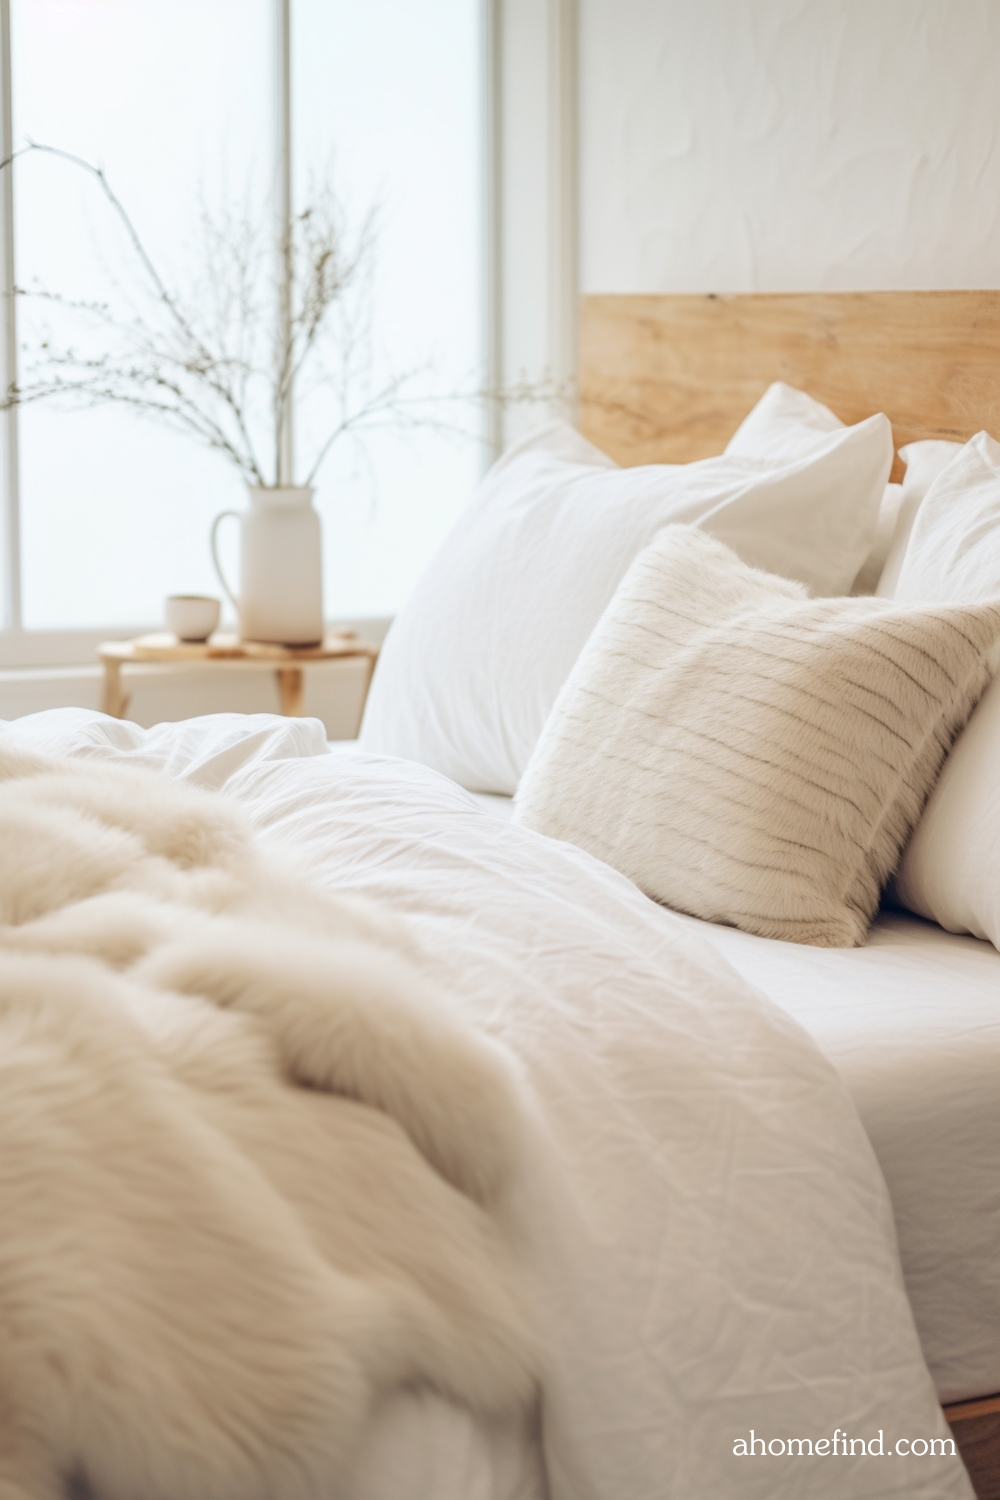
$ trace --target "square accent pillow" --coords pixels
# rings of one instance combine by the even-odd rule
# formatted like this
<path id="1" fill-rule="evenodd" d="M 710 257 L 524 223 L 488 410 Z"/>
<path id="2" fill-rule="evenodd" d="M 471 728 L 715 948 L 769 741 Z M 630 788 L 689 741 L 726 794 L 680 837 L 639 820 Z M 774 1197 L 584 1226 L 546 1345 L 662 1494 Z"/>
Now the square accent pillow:
<path id="1" fill-rule="evenodd" d="M 389 630 L 374 677 L 359 738 L 365 750 L 421 761 L 474 791 L 514 793 L 560 689 L 631 562 L 665 523 L 694 521 L 736 549 L 747 561 L 807 584 L 818 595 L 846 592 L 870 550 L 892 456 L 891 428 L 883 415 L 847 428 L 823 406 L 783 385 L 772 386 L 736 434 L 725 455 L 689 464 L 620 468 L 565 423 L 555 423 L 526 439 L 498 462 Z"/>
<path id="2" fill-rule="evenodd" d="M 901 606 L 873 598 L 809 599 L 801 585 L 752 569 L 718 541 L 693 527 L 666 527 L 635 562 L 569 677 L 523 779 L 515 809 L 516 822 L 583 847 L 627 875 L 652 898 L 697 916 L 774 938 L 826 946 L 852 946 L 863 942 L 881 893 L 952 741 L 992 673 L 1000 647 L 1000 602 L 975 606 Z"/>

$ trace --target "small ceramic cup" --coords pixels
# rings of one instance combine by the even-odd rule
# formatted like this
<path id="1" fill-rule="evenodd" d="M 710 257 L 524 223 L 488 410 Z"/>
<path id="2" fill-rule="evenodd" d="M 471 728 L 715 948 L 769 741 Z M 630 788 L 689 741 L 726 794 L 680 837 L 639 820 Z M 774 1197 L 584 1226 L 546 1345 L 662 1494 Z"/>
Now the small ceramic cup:
<path id="1" fill-rule="evenodd" d="M 210 596 L 176 595 L 167 597 L 165 604 L 165 619 L 168 629 L 183 642 L 205 642 L 218 625 L 221 607 L 219 599 Z"/>

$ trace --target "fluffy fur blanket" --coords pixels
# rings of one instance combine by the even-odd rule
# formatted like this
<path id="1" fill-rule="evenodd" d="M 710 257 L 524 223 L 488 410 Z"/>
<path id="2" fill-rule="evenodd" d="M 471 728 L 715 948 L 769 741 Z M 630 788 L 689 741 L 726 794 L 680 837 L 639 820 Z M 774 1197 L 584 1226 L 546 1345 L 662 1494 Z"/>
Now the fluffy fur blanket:
<path id="1" fill-rule="evenodd" d="M 469 1028 L 427 986 L 403 927 L 370 906 L 310 889 L 272 866 L 226 800 L 162 778 L 80 762 L 48 761 L 0 747 L 0 1500 L 56 1500 L 71 1484 L 103 1500 L 295 1500 L 337 1496 L 374 1398 L 399 1383 L 424 1382 L 483 1413 L 507 1412 L 532 1399 L 536 1367 L 508 1212 L 527 1120 L 513 1063 L 499 1046 Z"/>

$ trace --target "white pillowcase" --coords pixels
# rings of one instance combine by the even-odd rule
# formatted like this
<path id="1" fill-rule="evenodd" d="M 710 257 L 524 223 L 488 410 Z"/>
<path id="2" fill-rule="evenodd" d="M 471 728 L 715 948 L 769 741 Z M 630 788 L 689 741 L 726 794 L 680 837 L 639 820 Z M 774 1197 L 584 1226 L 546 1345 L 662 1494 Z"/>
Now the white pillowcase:
<path id="1" fill-rule="evenodd" d="M 954 932 L 969 932 L 1000 947 L 1000 679 L 990 685 L 966 728 L 953 747 L 902 860 L 894 884 L 895 897 L 903 905 Z M 1000 444 L 980 432 L 938 476 L 918 511 L 896 591 L 899 598 L 968 602 L 1000 598 Z"/>
<path id="2" fill-rule="evenodd" d="M 961 444 L 943 440 L 922 440 L 904 446 L 899 453 L 906 467 L 903 484 L 887 484 L 879 513 L 873 546 L 850 591 L 854 595 L 876 594 L 880 597 L 893 597 L 909 538 L 919 506 L 937 476 L 961 450 Z"/>
<path id="3" fill-rule="evenodd" d="M 495 466 L 390 629 L 378 664 L 359 737 L 363 749 L 421 761 L 473 790 L 513 794 L 561 687 L 633 559 L 665 523 L 697 522 L 755 565 L 804 582 L 819 595 L 845 592 L 869 551 L 892 456 L 890 423 L 879 415 L 848 429 L 812 399 L 781 385 L 772 386 L 720 457 L 685 465 L 620 468 L 563 422 L 552 424 L 519 444 Z"/>
<path id="4" fill-rule="evenodd" d="M 893 884 L 893 896 L 899 904 L 955 933 L 970 933 L 1000 946 L 1000 709 L 1000 680 L 993 680 L 952 749 L 903 856 Z"/>
<path id="5" fill-rule="evenodd" d="M 857 596 L 874 594 L 883 574 L 896 531 L 903 500 L 903 485 L 891 483 L 886 486 L 878 515 L 874 542 L 866 560 L 853 583 L 851 594 Z"/>
<path id="6" fill-rule="evenodd" d="M 899 451 L 906 469 L 896 518 L 883 566 L 873 591 L 880 597 L 894 597 L 904 558 L 919 507 L 937 477 L 963 449 L 961 444 L 943 440 L 921 440 L 907 445 Z M 879 530 L 883 522 L 880 513 Z"/>
<path id="7" fill-rule="evenodd" d="M 939 473 L 918 508 L 894 594 L 897 599 L 934 599 L 968 603 L 1000 595 L 1000 445 L 984 431 L 973 437 Z"/>

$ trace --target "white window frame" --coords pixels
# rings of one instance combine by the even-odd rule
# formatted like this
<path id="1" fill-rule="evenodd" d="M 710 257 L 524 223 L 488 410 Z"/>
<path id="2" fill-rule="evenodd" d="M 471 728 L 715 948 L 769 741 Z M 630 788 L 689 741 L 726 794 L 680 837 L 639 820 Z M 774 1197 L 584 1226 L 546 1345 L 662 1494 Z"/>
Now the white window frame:
<path id="1" fill-rule="evenodd" d="M 480 0 L 483 81 L 485 320 L 484 338 L 489 386 L 494 390 L 523 378 L 552 378 L 569 392 L 575 380 L 578 291 L 577 203 L 576 0 Z M 4 615 L 0 625 L 0 668 L 36 668 L 93 663 L 99 643 L 157 628 L 153 619 L 103 629 L 25 630 L 22 609 L 18 407 L 3 412 L 2 525 Z M 0 173 L 0 288 L 4 303 L 2 366 L 3 389 L 17 376 L 17 349 L 12 172 Z M 274 0 L 277 73 L 276 143 L 279 151 L 281 203 L 286 219 L 291 210 L 291 155 L 290 0 Z M 13 149 L 10 0 L 0 0 L 0 155 L 7 160 Z M 499 402 L 489 412 L 489 449 L 495 455 L 519 427 L 517 413 L 505 415 Z M 292 472 L 291 431 L 283 461 L 286 473 Z"/>

